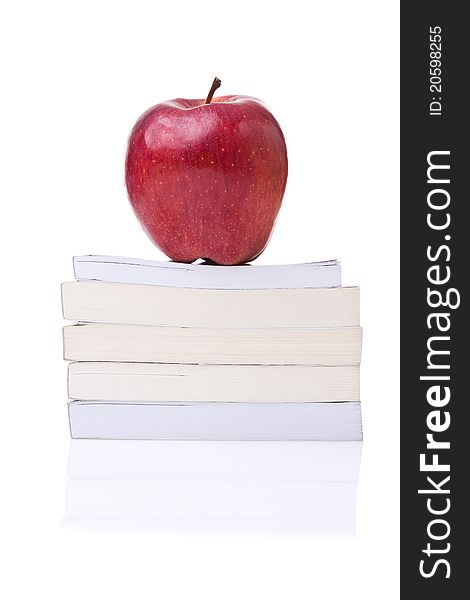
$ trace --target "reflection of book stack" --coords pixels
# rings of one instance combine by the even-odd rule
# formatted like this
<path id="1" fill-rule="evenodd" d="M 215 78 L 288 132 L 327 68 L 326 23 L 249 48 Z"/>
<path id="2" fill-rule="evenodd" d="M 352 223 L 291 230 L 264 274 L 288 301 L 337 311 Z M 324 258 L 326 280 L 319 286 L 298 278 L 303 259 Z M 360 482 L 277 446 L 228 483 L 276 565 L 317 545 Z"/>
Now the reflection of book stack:
<path id="1" fill-rule="evenodd" d="M 335 261 L 298 265 L 225 267 L 141 261 L 111 257 L 79 257 L 74 260 L 76 282 L 62 284 L 64 317 L 78 323 L 64 328 L 64 356 L 69 362 L 69 410 L 72 437 L 158 439 L 291 439 L 358 440 L 362 437 L 359 398 L 359 368 L 361 348 L 361 330 L 359 326 L 359 289 L 340 287 L 340 265 Z"/>
<path id="2" fill-rule="evenodd" d="M 362 443 L 358 442 L 227 442 L 121 441 L 93 441 L 73 440 L 70 448 L 66 502 L 65 524 L 70 527 L 119 530 L 123 528 L 214 532 L 354 535 L 356 492 Z"/>

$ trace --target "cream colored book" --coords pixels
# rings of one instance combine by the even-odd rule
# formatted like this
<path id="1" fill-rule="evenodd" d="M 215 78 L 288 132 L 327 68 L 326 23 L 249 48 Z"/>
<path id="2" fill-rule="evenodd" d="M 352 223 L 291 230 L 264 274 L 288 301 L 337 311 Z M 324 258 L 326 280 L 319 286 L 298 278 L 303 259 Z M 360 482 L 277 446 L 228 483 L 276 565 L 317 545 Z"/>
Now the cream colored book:
<path id="1" fill-rule="evenodd" d="M 68 394 L 70 399 L 127 402 L 189 402 L 193 401 L 216 402 L 338 402 L 359 401 L 359 366 L 328 367 L 289 365 L 209 365 L 97 362 L 73 362 L 68 365 Z"/>
<path id="2" fill-rule="evenodd" d="M 360 327 L 327 328 L 248 328 L 228 329 L 163 327 L 136 325 L 100 324 L 80 324 L 63 327 L 64 358 L 71 361 L 140 362 L 196 364 L 243 364 L 312 365 L 329 366 L 356 365 L 360 364 L 362 331 Z"/>
<path id="3" fill-rule="evenodd" d="M 239 289 L 205 289 L 92 281 L 76 281 L 62 284 L 63 318 L 73 321 L 142 325 L 224 328 L 237 327 L 350 327 L 359 325 L 359 287 L 333 288 Z"/>

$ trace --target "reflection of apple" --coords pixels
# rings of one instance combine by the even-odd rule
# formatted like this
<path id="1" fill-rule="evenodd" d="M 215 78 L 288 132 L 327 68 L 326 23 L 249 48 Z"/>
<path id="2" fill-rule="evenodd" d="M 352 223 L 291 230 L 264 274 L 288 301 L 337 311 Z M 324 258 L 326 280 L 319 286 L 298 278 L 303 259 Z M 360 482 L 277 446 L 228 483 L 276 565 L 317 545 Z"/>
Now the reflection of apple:
<path id="1" fill-rule="evenodd" d="M 276 120 L 260 101 L 247 96 L 225 96 L 213 98 L 214 91 L 221 85 L 216 77 L 206 100 L 177 99 L 156 105 L 141 116 L 130 135 L 126 164 L 126 183 L 131 204 L 144 229 L 157 246 L 172 259 L 181 262 L 191 262 L 199 258 L 205 258 L 222 265 L 239 264 L 256 258 L 264 249 L 270 237 L 281 203 L 287 179 L 287 153 L 283 134 Z"/>

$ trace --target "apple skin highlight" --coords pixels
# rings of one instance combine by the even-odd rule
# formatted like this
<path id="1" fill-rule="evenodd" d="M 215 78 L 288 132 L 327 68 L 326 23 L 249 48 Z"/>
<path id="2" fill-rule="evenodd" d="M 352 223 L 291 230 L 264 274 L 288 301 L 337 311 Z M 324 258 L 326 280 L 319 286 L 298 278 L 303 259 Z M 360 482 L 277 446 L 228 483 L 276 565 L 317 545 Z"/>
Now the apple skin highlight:
<path id="1" fill-rule="evenodd" d="M 259 100 L 245 96 L 224 96 L 212 98 L 210 93 L 207 100 L 176 99 L 156 105 L 141 116 L 130 134 L 126 162 L 126 184 L 131 205 L 143 228 L 151 239 L 167 256 L 176 261 L 190 263 L 199 258 L 208 259 L 220 265 L 233 265 L 251 261 L 261 254 L 269 241 L 284 194 L 288 172 L 287 151 L 283 134 L 275 118 Z"/>

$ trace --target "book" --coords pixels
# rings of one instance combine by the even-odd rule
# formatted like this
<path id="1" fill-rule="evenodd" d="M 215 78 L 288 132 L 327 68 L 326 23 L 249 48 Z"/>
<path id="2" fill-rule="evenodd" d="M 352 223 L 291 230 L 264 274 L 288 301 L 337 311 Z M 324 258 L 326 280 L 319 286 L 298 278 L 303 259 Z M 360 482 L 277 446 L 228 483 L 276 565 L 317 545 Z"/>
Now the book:
<path id="1" fill-rule="evenodd" d="M 247 328 L 229 329 L 164 327 L 137 325 L 100 324 L 77 324 L 63 327 L 64 358 L 71 361 L 140 362 L 206 364 L 271 364 L 336 366 L 345 365 L 358 365 L 360 361 L 362 332 L 360 327 L 328 328 Z"/>
<path id="2" fill-rule="evenodd" d="M 130 403 L 83 401 L 76 400 L 69 402 L 69 418 L 72 438 L 175 440 L 277 440 L 356 441 L 362 440 L 361 408 L 359 402 L 318 403 L 314 402 L 271 403 L 209 402 L 171 403 Z"/>
<path id="3" fill-rule="evenodd" d="M 346 327 L 359 325 L 359 287 L 334 288 L 224 289 L 183 288 L 160 285 L 147 285 L 93 281 L 76 281 L 62 284 L 63 318 L 72 321 L 164 326 L 228 328 L 235 327 Z M 230 269 L 237 267 L 224 267 Z"/>
<path id="4" fill-rule="evenodd" d="M 123 282 L 131 284 L 143 284 L 178 287 L 189 287 L 213 289 L 217 288 L 228 289 L 243 289 L 327 287 L 337 287 L 341 285 L 341 269 L 339 261 L 335 260 L 291 265 L 257 265 L 223 266 L 204 264 L 186 264 L 167 261 L 156 261 L 110 256 L 92 255 L 88 256 L 76 256 L 73 260 L 75 278 L 79 280 L 98 280 L 108 282 Z"/>
<path id="5" fill-rule="evenodd" d="M 144 402 L 286 402 L 359 401 L 359 366 L 328 367 L 289 365 L 284 366 L 262 365 L 211 365 L 99 362 L 71 362 L 68 368 L 68 395 L 70 399 L 129 402 L 135 401 Z"/>

